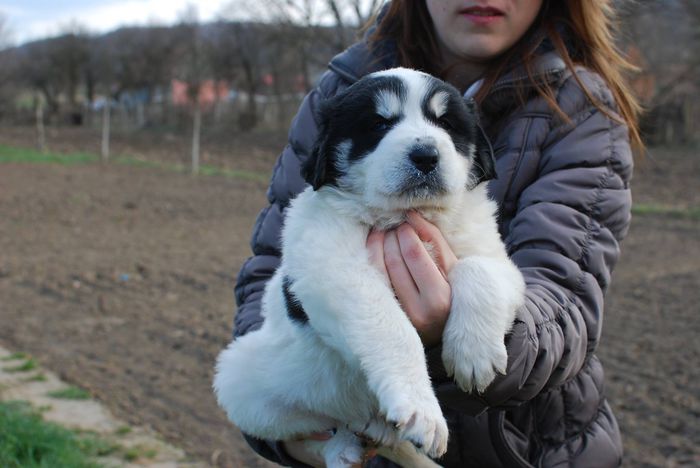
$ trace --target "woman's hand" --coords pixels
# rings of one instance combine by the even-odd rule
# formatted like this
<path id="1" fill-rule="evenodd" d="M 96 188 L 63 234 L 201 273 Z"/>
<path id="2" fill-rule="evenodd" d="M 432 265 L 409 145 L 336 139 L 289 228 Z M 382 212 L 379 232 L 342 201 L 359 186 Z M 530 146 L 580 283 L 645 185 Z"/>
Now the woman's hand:
<path id="1" fill-rule="evenodd" d="M 284 448 L 288 455 L 296 460 L 316 468 L 321 468 L 325 467 L 325 462 L 320 452 L 320 451 L 311 450 L 306 441 L 311 440 L 319 442 L 324 442 L 333 437 L 333 430 L 320 432 L 309 434 L 308 436 L 290 440 L 283 441 Z"/>
<path id="2" fill-rule="evenodd" d="M 440 343 L 451 305 L 451 287 L 446 278 L 458 259 L 437 227 L 426 220 L 416 212 L 409 212 L 407 222 L 388 232 L 373 231 L 368 235 L 367 244 L 371 262 L 387 276 L 403 309 L 427 348 Z M 425 246 L 424 242 L 432 246 L 430 254 Z"/>
<path id="3" fill-rule="evenodd" d="M 313 433 L 297 439 L 284 441 L 283 445 L 288 455 L 296 460 L 316 468 L 323 468 L 326 466 L 325 461 L 321 453 L 322 444 L 326 442 L 334 436 L 335 430 L 326 431 Z M 362 468 L 367 461 L 376 455 L 376 446 L 369 443 L 369 439 L 365 439 L 366 448 L 362 461 L 352 468 Z M 306 442 L 313 441 L 317 442 L 315 450 Z"/>

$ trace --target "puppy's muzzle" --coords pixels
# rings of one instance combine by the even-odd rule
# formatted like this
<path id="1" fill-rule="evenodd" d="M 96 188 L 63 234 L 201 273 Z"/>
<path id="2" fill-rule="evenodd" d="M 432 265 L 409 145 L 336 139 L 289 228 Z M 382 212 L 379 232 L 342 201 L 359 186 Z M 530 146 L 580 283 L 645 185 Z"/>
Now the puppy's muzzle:
<path id="1" fill-rule="evenodd" d="M 439 157 L 439 153 L 436 147 L 431 144 L 420 144 L 413 147 L 408 154 L 409 159 L 413 165 L 415 167 L 421 172 L 426 175 L 435 170 L 438 164 Z"/>

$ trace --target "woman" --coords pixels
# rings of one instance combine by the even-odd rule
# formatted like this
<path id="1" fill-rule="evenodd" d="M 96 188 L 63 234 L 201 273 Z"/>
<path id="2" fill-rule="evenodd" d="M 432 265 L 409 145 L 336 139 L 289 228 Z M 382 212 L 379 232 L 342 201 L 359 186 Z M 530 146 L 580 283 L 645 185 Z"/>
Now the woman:
<path id="1" fill-rule="evenodd" d="M 426 275 L 405 261 L 405 252 L 428 237 L 439 248 L 438 257 L 450 259 L 451 250 L 435 227 L 420 218 L 391 232 L 370 234 L 367 247 L 378 268 L 385 270 L 403 307 L 425 343 L 435 389 L 450 427 L 450 447 L 440 463 L 447 467 L 486 466 L 619 466 L 623 452 L 617 424 L 604 396 L 602 366 L 594 354 L 601 333 L 604 294 L 630 221 L 631 141 L 641 148 L 637 125 L 638 106 L 622 80 L 622 72 L 629 66 L 613 47 L 611 33 L 612 1 L 544 0 L 392 0 L 364 40 L 333 59 L 318 86 L 306 98 L 292 126 L 289 143 L 277 163 L 268 196 L 270 204 L 259 216 L 252 241 L 255 256 L 247 261 L 238 277 L 236 335 L 241 335 L 260 325 L 260 300 L 265 283 L 278 264 L 280 229 L 285 205 L 305 187 L 298 168 L 309 153 L 318 130 L 313 116 L 320 101 L 337 93 L 367 73 L 400 65 L 420 69 L 444 79 L 480 102 L 482 123 L 494 146 L 498 179 L 489 183 L 490 194 L 500 205 L 499 229 L 510 255 L 527 280 L 526 304 L 519 311 L 512 331 L 506 338 L 509 357 L 507 372 L 480 394 L 464 394 L 445 375 L 440 360 L 439 339 L 449 312 L 450 290 L 443 277 L 428 278 L 430 288 L 416 280 Z M 294 466 L 320 466 L 321 462 L 298 441 L 266 442 L 248 439 L 252 446 L 265 457 Z M 365 466 L 392 466 L 389 462 L 374 456 Z M 299 435 L 322 440 L 327 434 Z"/>

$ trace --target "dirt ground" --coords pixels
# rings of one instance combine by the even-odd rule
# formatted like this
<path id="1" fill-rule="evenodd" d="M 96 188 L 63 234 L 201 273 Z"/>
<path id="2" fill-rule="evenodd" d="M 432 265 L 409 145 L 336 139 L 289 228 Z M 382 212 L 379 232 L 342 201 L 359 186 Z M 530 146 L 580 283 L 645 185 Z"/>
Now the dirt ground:
<path id="1" fill-rule="evenodd" d="M 28 352 L 66 380 L 86 388 L 124 420 L 152 427 L 195 458 L 220 466 L 269 466 L 250 450 L 216 406 L 210 388 L 214 358 L 229 340 L 234 310 L 232 287 L 237 271 L 249 253 L 249 233 L 259 210 L 265 203 L 265 183 L 214 176 L 194 177 L 170 171 L 125 166 L 0 164 L 0 343 L 10 349 Z M 605 328 L 599 353 L 607 369 L 608 393 L 622 429 L 626 450 L 626 466 L 700 466 L 700 319 L 700 221 L 695 217 L 682 218 L 656 214 L 635 217 L 608 298 Z M 692 150 L 657 150 L 635 174 L 635 202 L 685 208 L 700 207 L 700 157 Z M 283 141 L 284 137 L 242 140 L 231 146 L 213 145 L 208 162 L 230 168 L 269 172 Z M 179 159 L 187 141 L 172 137 L 162 145 L 144 136 L 135 143 L 114 142 L 132 154 L 160 160 Z M 51 149 L 96 151 L 97 142 L 84 143 L 90 135 L 68 130 L 50 134 Z M 1 129 L 0 144 L 31 146 L 31 132 L 17 129 Z"/>

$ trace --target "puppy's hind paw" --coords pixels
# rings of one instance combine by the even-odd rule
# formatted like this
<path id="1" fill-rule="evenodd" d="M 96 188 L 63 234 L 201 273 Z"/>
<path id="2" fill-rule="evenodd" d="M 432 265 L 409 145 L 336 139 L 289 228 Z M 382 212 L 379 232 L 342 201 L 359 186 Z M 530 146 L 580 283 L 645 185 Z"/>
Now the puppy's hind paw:
<path id="1" fill-rule="evenodd" d="M 306 444 L 317 445 L 321 446 L 322 455 L 328 468 L 351 468 L 354 466 L 359 466 L 362 462 L 364 454 L 364 450 L 361 439 L 347 429 L 339 429 L 335 435 L 327 441 L 322 442 L 312 441 L 306 441 Z"/>

